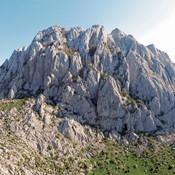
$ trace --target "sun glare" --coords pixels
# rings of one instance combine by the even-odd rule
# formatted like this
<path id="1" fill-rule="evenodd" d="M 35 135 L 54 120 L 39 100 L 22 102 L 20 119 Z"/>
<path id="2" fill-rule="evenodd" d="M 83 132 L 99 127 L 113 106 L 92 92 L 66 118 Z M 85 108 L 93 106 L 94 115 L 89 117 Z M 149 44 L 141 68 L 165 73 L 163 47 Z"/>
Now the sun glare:
<path id="1" fill-rule="evenodd" d="M 175 8 L 166 18 L 166 19 L 162 21 L 159 25 L 155 26 L 153 30 L 147 33 L 142 37 L 138 40 L 142 43 L 146 45 L 150 44 L 152 43 L 156 45 L 156 47 L 168 53 L 168 54 L 174 63 L 175 61 L 175 37 L 174 33 L 175 29 L 175 22 L 174 24 L 175 18 Z"/>

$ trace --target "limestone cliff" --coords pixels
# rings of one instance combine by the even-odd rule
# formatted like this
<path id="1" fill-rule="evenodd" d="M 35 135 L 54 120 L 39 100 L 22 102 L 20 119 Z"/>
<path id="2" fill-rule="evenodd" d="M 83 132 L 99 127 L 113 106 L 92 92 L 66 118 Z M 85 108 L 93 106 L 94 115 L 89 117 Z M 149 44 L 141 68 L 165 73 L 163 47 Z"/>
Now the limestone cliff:
<path id="1" fill-rule="evenodd" d="M 107 134 L 117 132 L 122 133 L 135 132 L 137 133 L 142 132 L 158 134 L 170 133 L 175 131 L 175 67 L 166 53 L 159 50 L 153 45 L 145 46 L 137 42 L 132 35 L 127 35 L 118 29 L 113 30 L 110 34 L 106 33 L 104 27 L 99 25 L 95 25 L 85 31 L 79 27 L 68 29 L 55 26 L 44 30 L 36 35 L 29 47 L 25 47 L 14 51 L 10 59 L 5 61 L 0 68 L 0 99 L 8 98 L 10 99 L 34 96 L 40 101 L 44 100 L 45 103 L 59 107 L 56 116 L 71 118 L 82 124 L 86 124 L 99 129 Z M 42 116 L 42 104 L 40 104 L 37 109 Z"/>

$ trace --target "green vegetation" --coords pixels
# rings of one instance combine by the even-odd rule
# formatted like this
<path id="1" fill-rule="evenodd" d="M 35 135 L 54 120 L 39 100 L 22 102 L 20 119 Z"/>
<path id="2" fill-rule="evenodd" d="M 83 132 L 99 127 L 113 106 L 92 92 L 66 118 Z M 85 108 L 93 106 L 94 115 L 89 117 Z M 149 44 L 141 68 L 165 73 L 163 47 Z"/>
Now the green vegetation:
<path id="1" fill-rule="evenodd" d="M 18 99 L 12 100 L 8 101 L 10 100 L 6 101 L 1 101 L 0 104 L 0 111 L 5 111 L 9 112 L 12 108 L 16 108 L 18 111 L 22 110 L 24 105 L 26 101 L 26 98 L 22 98 L 24 99 Z"/>
<path id="2" fill-rule="evenodd" d="M 139 138 L 138 142 L 131 142 L 129 146 L 127 147 L 122 146 L 107 138 L 98 141 L 98 146 L 88 145 L 79 149 L 79 153 L 76 155 L 70 155 L 66 153 L 63 158 L 59 151 L 54 149 L 52 145 L 48 145 L 48 153 L 47 157 L 37 152 L 33 152 L 28 149 L 25 144 L 23 144 L 19 137 L 15 136 L 12 132 L 4 138 L 12 147 L 21 145 L 22 151 L 18 148 L 21 153 L 21 158 L 18 160 L 16 172 L 20 172 L 19 171 L 21 167 L 25 167 L 31 169 L 36 170 L 42 173 L 48 174 L 62 175 L 72 173 L 76 174 L 81 171 L 88 175 L 149 175 L 171 175 L 175 174 L 175 144 L 168 146 L 164 144 L 158 142 L 153 138 L 142 136 Z M 12 155 L 10 152 L 3 152 L 10 161 Z M 4 148 L 6 143 L 3 143 L 0 147 Z M 58 140 L 60 137 L 58 134 Z M 87 156 L 87 152 L 90 156 Z M 30 158 L 33 157 L 33 159 Z M 62 162 L 62 164 L 59 163 Z"/>
<path id="3" fill-rule="evenodd" d="M 107 73 L 103 73 L 105 72 L 101 73 L 101 78 L 106 79 L 107 77 Z"/>
<path id="4" fill-rule="evenodd" d="M 175 174 L 175 143 L 168 146 L 157 141 L 153 137 L 140 136 L 137 142 L 131 142 L 129 146 L 125 147 L 116 143 L 110 139 L 106 138 L 96 140 L 98 144 L 94 146 L 94 145 L 90 143 L 86 145 L 79 147 L 78 143 L 73 142 L 72 147 L 78 152 L 74 155 L 72 155 L 67 152 L 62 155 L 58 150 L 54 148 L 54 144 L 50 143 L 47 148 L 47 155 L 43 155 L 40 153 L 30 150 L 27 146 L 14 132 L 9 129 L 9 125 L 12 120 L 8 118 L 3 120 L 4 127 L 2 127 L 4 135 L 5 136 L 1 135 L 3 142 L 0 143 L 0 147 L 3 151 L 8 142 L 8 148 L 14 148 L 21 153 L 21 157 L 17 160 L 16 165 L 19 167 L 16 167 L 16 172 L 19 172 L 21 167 L 27 167 L 25 168 L 36 170 L 42 173 L 49 174 L 61 175 L 68 174 L 72 171 L 72 174 L 77 174 L 77 172 L 83 172 L 87 175 L 155 175 L 171 175 Z M 25 103 L 26 99 L 18 99 L 20 100 L 0 101 L 0 109 L 8 111 L 14 107 L 18 110 L 22 110 L 22 108 Z M 13 152 L 8 151 L 4 151 L 3 156 L 8 160 L 12 160 L 13 156 Z M 62 135 L 56 132 L 55 139 L 62 140 Z M 125 97 L 129 95 L 125 92 L 121 92 Z M 140 101 L 135 99 L 135 103 L 143 103 Z M 98 135 L 99 129 L 93 131 Z M 85 131 L 88 133 L 88 130 Z"/>
<path id="5" fill-rule="evenodd" d="M 72 80 L 74 83 L 78 83 L 78 75 L 76 75 L 72 74 Z"/>
<path id="6" fill-rule="evenodd" d="M 48 146 L 48 151 L 49 151 L 53 150 L 53 146 L 51 145 Z"/>
<path id="7" fill-rule="evenodd" d="M 144 103 L 140 100 L 138 99 L 136 100 L 131 97 L 127 91 L 123 90 L 122 90 L 119 92 L 121 96 L 125 97 L 127 100 L 127 104 L 124 104 L 124 107 L 126 111 L 133 113 L 139 108 L 136 107 L 140 107 L 144 106 Z M 132 108 L 128 108 L 127 105 L 130 104 L 131 104 Z"/>
<path id="8" fill-rule="evenodd" d="M 136 102 L 138 107 L 141 106 L 139 107 L 144 106 L 144 104 L 141 100 L 138 99 L 134 101 Z"/>
<path id="9" fill-rule="evenodd" d="M 104 140 L 105 145 L 106 145 L 104 149 L 96 156 L 91 160 L 92 164 L 94 165 L 92 171 L 87 175 L 122 175 L 126 174 L 131 175 L 171 175 L 175 174 L 175 167 L 174 169 L 175 161 L 174 159 L 175 155 L 175 151 L 174 147 L 169 147 L 161 144 L 157 142 L 150 138 L 147 146 L 143 152 L 136 151 L 138 147 L 133 145 L 128 148 L 123 147 L 116 144 L 109 140 Z"/>
<path id="10" fill-rule="evenodd" d="M 66 46 L 65 45 L 63 52 L 64 50 L 65 54 L 70 58 L 68 59 L 72 58 L 73 54 L 74 56 L 74 51 L 69 48 Z"/>
<path id="11" fill-rule="evenodd" d="M 136 103 L 136 101 L 132 98 L 131 97 L 128 93 L 127 91 L 123 90 L 120 91 L 121 96 L 126 97 L 129 102 L 132 103 Z"/>

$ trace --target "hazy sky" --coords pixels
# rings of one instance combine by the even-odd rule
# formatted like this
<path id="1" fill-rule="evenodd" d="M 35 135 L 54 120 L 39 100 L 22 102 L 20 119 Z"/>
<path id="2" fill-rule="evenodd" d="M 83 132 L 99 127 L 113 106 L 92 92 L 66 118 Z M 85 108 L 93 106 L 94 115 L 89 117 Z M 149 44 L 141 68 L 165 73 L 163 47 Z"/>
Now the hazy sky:
<path id="1" fill-rule="evenodd" d="M 13 50 L 30 44 L 33 38 L 39 31 L 54 25 L 58 25 L 64 27 L 73 27 L 80 26 L 86 29 L 90 27 L 94 24 L 100 24 L 104 26 L 109 34 L 114 28 L 118 28 L 128 34 L 132 34 L 138 41 L 146 45 L 153 43 L 159 48 L 169 54 L 171 59 L 175 62 L 175 43 L 174 45 L 175 37 L 175 0 L 0 0 L 0 64 L 12 54 Z"/>

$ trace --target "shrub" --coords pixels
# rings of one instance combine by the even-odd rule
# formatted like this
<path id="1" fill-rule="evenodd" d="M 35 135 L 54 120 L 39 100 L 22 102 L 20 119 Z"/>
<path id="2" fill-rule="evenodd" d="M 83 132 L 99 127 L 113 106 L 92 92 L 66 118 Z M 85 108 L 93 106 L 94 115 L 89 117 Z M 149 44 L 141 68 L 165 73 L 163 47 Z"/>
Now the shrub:
<path id="1" fill-rule="evenodd" d="M 101 73 L 101 77 L 102 79 L 106 79 L 107 77 L 107 73 Z"/>
<path id="2" fill-rule="evenodd" d="M 50 151 L 54 148 L 53 147 L 52 145 L 49 145 L 47 149 Z"/>

